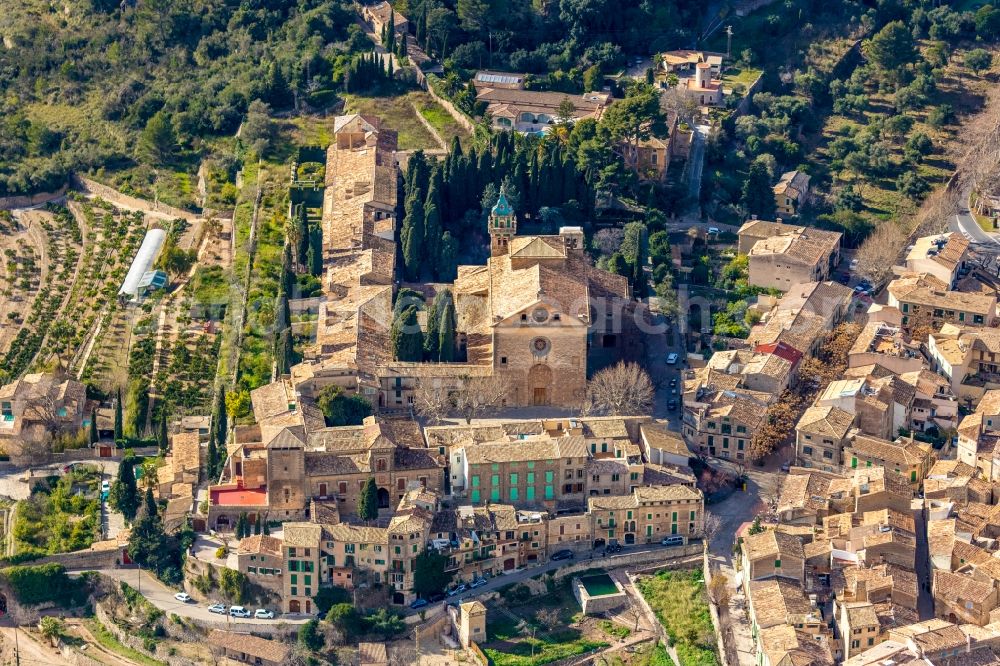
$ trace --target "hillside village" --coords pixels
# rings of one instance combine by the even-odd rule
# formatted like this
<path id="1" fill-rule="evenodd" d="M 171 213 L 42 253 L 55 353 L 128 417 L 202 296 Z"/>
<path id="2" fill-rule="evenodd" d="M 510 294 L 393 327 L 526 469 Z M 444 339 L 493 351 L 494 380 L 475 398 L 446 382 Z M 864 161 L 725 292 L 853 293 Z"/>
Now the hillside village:
<path id="1" fill-rule="evenodd" d="M 35 7 L 43 31 L 101 30 L 115 56 L 59 41 L 66 70 L 79 52 L 78 74 L 46 70 L 33 47 L 9 72 L 10 144 L 0 148 L 0 532 L 0 664 L 424 664 L 652 666 L 1000 665 L 1000 244 L 993 108 L 1000 12 L 987 5 L 857 12 L 853 1 L 809 10 L 810 24 L 794 26 L 768 1 L 707 8 L 623 6 L 613 22 L 587 2 L 479 4 L 425 1 L 205 7 L 204 33 L 184 38 L 177 6 L 155 19 L 140 3 L 67 5 L 62 21 Z M 126 31 L 164 20 L 183 43 L 166 66 L 157 36 L 145 56 L 109 35 L 104 18 L 116 15 Z M 89 85 L 121 65 L 122 49 L 157 66 L 97 104 Z M 189 85 L 211 87 L 220 99 L 179 101 L 163 77 L 193 63 Z M 13 13 L 5 50 L 28 44 L 21 10 Z M 259 67 L 218 40 L 230 34 L 254 47 Z M 26 86 L 27 66 L 48 73 Z"/>

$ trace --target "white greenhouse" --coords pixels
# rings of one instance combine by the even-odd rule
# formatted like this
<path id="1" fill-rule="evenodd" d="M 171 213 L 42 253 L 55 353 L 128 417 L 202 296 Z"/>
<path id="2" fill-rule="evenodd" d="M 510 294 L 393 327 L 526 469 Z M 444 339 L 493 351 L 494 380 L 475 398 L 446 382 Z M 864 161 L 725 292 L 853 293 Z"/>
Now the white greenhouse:
<path id="1" fill-rule="evenodd" d="M 139 300 L 143 278 L 152 268 L 158 254 L 164 243 L 167 233 L 161 229 L 150 229 L 146 234 L 140 247 L 128 271 L 118 295 L 120 300 Z"/>

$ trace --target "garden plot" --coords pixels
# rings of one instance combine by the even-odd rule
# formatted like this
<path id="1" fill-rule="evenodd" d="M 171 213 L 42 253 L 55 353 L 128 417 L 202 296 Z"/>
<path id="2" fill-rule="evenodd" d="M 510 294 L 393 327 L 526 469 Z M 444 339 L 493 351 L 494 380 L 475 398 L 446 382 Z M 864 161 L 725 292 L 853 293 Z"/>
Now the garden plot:
<path id="1" fill-rule="evenodd" d="M 22 325 L 8 345 L 0 366 L 9 377 L 19 377 L 36 363 L 39 350 L 52 348 L 45 342 L 61 313 L 65 313 L 68 294 L 80 267 L 81 251 L 83 244 L 83 232 L 73 217 L 63 206 L 49 206 L 44 213 L 36 212 L 25 216 L 25 226 L 38 225 L 45 239 L 39 262 L 47 267 L 44 282 L 37 292 L 27 313 L 22 313 L 23 320 Z"/>
<path id="2" fill-rule="evenodd" d="M 45 259 L 47 242 L 46 233 L 36 219 L 47 214 L 30 210 L 17 218 L 7 211 L 0 211 L 0 251 L 3 255 L 3 261 L 0 265 L 0 341 L 0 354 L 5 353 L 24 321 L 28 309 L 49 276 L 50 267 Z"/>

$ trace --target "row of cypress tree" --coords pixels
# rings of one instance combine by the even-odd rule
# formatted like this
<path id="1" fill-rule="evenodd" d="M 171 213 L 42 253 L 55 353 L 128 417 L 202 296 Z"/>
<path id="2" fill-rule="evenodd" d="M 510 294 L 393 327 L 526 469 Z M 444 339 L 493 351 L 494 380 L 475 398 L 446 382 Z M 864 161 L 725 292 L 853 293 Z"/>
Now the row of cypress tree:
<path id="1" fill-rule="evenodd" d="M 444 289 L 436 294 L 430 305 L 426 307 L 427 314 L 425 330 L 420 327 L 418 314 L 425 306 L 417 293 L 405 288 L 398 293 L 391 331 L 391 339 L 395 358 L 400 361 L 415 362 L 427 361 L 434 362 L 452 362 L 456 360 L 456 319 L 453 295 L 449 289 Z"/>
<path id="2" fill-rule="evenodd" d="M 400 236 L 405 280 L 416 281 L 429 278 L 439 281 L 453 281 L 457 266 L 458 240 L 483 229 L 482 214 L 493 202 L 483 200 L 484 192 L 497 191 L 502 184 L 520 219 L 535 218 L 541 208 L 560 206 L 575 200 L 585 215 L 592 210 L 593 191 L 586 174 L 580 168 L 572 154 L 555 138 L 515 138 L 511 133 L 499 132 L 482 149 L 465 152 L 458 138 L 454 139 L 444 160 L 432 165 L 419 150 L 411 156 L 404 182 L 404 213 Z"/>

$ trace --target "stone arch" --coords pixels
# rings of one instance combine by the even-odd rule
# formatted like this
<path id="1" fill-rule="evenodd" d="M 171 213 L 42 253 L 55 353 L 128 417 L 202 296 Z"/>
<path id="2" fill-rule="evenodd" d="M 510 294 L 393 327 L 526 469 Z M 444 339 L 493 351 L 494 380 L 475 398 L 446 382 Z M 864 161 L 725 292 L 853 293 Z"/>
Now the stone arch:
<path id="1" fill-rule="evenodd" d="M 552 391 L 553 371 L 548 365 L 539 363 L 532 366 L 528 373 L 528 381 L 529 399 L 533 405 L 546 405 L 550 404 L 552 397 Z"/>
<path id="2" fill-rule="evenodd" d="M 390 507 L 390 495 L 388 490 L 379 486 L 377 493 L 378 499 L 378 507 L 381 509 Z"/>

